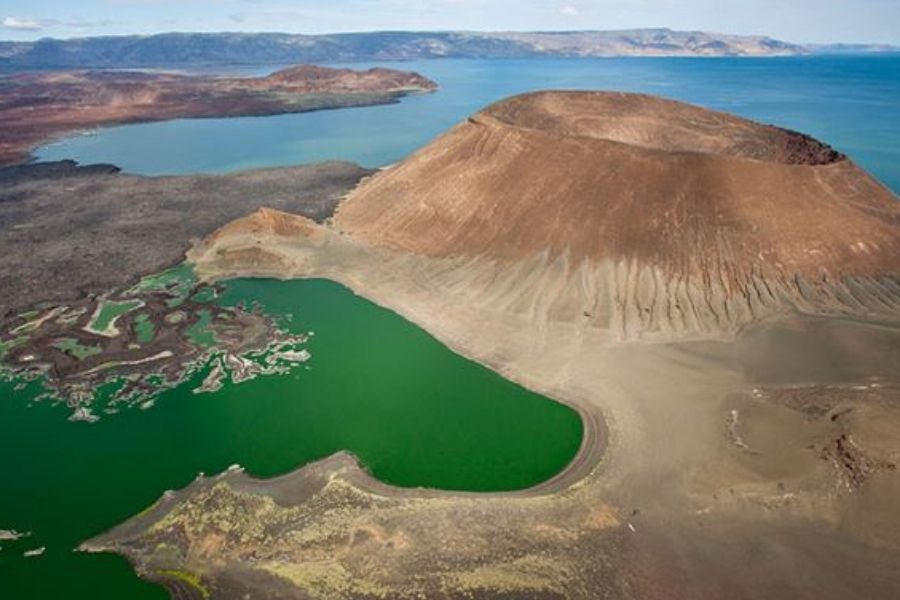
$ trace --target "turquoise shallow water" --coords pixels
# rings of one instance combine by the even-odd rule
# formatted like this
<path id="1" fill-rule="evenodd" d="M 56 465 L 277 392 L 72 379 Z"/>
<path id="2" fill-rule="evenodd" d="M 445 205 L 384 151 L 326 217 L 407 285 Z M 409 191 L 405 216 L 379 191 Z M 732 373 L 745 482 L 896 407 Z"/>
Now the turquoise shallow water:
<path id="1" fill-rule="evenodd" d="M 900 192 L 900 54 L 870 56 L 825 56 L 755 59 L 622 58 L 614 59 L 440 60 L 380 64 L 391 67 L 417 70 L 442 85 L 438 93 L 406 98 L 398 105 L 257 118 L 186 120 L 110 128 L 89 136 L 74 137 L 39 149 L 37 157 L 48 160 L 72 157 L 82 162 L 113 162 L 131 172 L 151 174 L 227 171 L 253 167 L 285 165 L 334 158 L 349 159 L 374 168 L 398 161 L 455 123 L 489 103 L 517 93 L 539 89 L 598 89 L 648 92 L 682 100 L 803 131 L 824 140 L 854 158 L 893 189 Z"/>

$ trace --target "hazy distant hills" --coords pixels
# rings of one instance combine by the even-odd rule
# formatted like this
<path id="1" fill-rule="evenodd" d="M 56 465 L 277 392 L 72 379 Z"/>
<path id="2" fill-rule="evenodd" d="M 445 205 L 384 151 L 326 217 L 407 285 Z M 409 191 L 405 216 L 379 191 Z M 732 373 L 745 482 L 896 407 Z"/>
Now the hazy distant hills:
<path id="1" fill-rule="evenodd" d="M 807 47 L 812 53 L 827 54 L 866 54 L 889 53 L 900 52 L 900 47 L 887 44 L 858 44 L 834 43 L 832 44 L 808 44 Z"/>
<path id="2" fill-rule="evenodd" d="M 176 33 L 141 36 L 99 37 L 63 40 L 45 39 L 32 42 L 0 42 L 0 67 L 13 68 L 114 67 L 331 62 L 457 57 L 478 58 L 513 58 L 539 56 L 775 56 L 805 54 L 809 50 L 803 46 L 759 36 L 740 36 L 658 29 L 638 29 L 617 31 L 553 32 L 380 32 L 316 35 L 261 33 Z"/>

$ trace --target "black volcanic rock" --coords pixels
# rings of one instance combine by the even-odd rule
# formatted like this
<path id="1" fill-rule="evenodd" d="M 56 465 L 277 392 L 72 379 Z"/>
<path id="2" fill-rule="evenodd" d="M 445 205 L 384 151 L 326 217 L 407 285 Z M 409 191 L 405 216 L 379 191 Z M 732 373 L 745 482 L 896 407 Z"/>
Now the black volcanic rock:
<path id="1" fill-rule="evenodd" d="M 114 165 L 101 163 L 80 166 L 75 160 L 61 160 L 63 161 L 40 162 L 4 167 L 0 167 L 0 184 L 11 184 L 34 180 L 42 180 L 81 176 L 110 175 L 120 172 L 120 168 Z M 0 202 L 4 201 L 2 195 L 0 195 Z"/>

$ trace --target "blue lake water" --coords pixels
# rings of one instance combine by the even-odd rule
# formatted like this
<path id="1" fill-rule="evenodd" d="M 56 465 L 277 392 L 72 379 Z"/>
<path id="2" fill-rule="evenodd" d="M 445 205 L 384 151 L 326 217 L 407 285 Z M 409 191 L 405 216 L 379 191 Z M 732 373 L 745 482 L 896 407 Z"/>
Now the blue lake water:
<path id="1" fill-rule="evenodd" d="M 513 94 L 540 89 L 597 89 L 647 92 L 706 106 L 809 133 L 845 152 L 896 191 L 900 192 L 900 54 L 867 56 L 825 56 L 755 59 L 624 58 L 608 59 L 431 60 L 400 63 L 369 63 L 353 67 L 383 66 L 415 70 L 437 81 L 442 87 L 437 93 L 407 98 L 394 105 L 267 117 L 185 120 L 113 127 L 88 135 L 69 138 L 39 149 L 35 154 L 42 160 L 73 158 L 83 163 L 114 162 L 129 172 L 151 174 L 213 172 L 320 161 L 326 159 L 348 159 L 374 168 L 398 161 L 468 115 L 490 103 Z M 260 74 L 273 69 L 269 67 L 252 70 Z"/>

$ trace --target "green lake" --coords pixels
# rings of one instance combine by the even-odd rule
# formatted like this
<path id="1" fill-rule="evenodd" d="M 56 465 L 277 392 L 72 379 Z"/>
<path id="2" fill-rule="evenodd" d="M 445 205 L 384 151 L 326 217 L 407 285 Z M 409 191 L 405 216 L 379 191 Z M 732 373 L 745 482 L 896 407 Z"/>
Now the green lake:
<path id="1" fill-rule="evenodd" d="M 184 488 L 200 472 L 215 475 L 236 462 L 258 477 L 275 476 L 343 449 L 351 450 L 378 479 L 398 485 L 485 491 L 522 489 L 557 474 L 573 457 L 581 443 L 582 421 L 574 410 L 521 388 L 479 365 L 455 354 L 418 327 L 329 281 L 233 280 L 218 301 L 227 304 L 257 301 L 292 333 L 314 332 L 305 346 L 313 358 L 284 375 L 266 376 L 206 394 L 192 394 L 206 372 L 161 395 L 151 410 L 127 409 L 91 424 L 67 421 L 71 408 L 32 400 L 41 390 L 36 382 L 17 392 L 10 383 L 0 383 L 0 456 L 8 468 L 0 495 L 0 528 L 34 532 L 30 537 L 13 542 L 0 541 L 0 586 L 3 598 L 165 599 L 164 589 L 136 578 L 126 560 L 114 555 L 89 555 L 71 551 L 76 545 L 141 511 L 168 489 Z M 23 551 L 46 546 L 43 556 L 24 558 Z"/>

